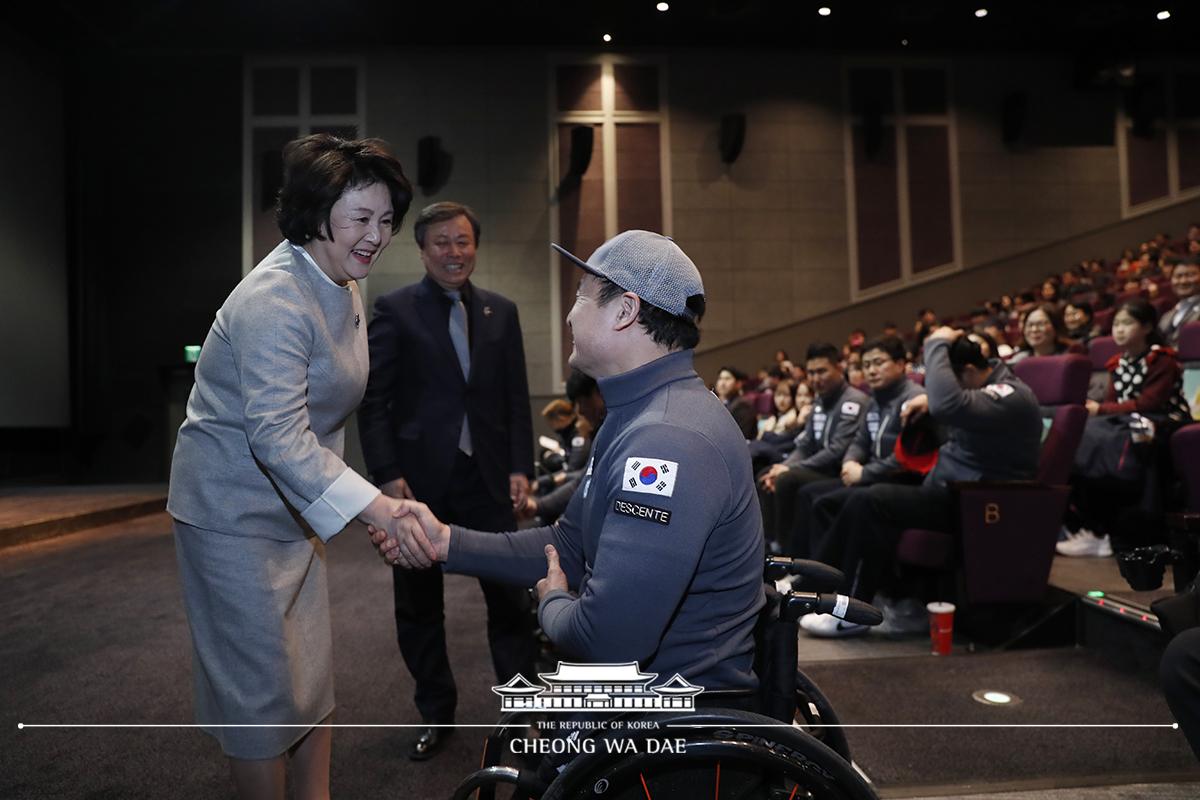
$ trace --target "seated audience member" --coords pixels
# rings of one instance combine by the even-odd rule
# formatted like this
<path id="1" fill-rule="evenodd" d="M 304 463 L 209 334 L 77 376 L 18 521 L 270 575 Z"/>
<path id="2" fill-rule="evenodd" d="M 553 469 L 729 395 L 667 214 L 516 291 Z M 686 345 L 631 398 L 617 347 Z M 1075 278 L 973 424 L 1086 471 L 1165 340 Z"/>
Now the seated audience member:
<path id="1" fill-rule="evenodd" d="M 747 378 L 746 374 L 733 367 L 726 366 L 721 368 L 714 386 L 714 392 L 730 412 L 746 440 L 753 440 L 757 434 L 757 412 L 751 403 L 743 396 L 744 384 Z"/>
<path id="2" fill-rule="evenodd" d="M 554 433 L 554 438 L 560 445 L 564 454 L 562 465 L 560 472 L 579 470 L 585 465 L 590 449 L 588 438 L 590 427 L 586 421 L 580 419 L 574 405 L 569 399 L 557 398 L 548 403 L 540 413 Z"/>
<path id="3" fill-rule="evenodd" d="M 1052 277 L 1045 280 L 1042 284 L 1040 292 L 1040 303 L 1051 305 L 1057 308 L 1060 302 L 1059 278 Z"/>
<path id="4" fill-rule="evenodd" d="M 899 328 L 896 322 L 889 320 L 884 322 L 881 328 L 881 336 L 899 336 Z"/>
<path id="5" fill-rule="evenodd" d="M 852 441 L 868 401 L 867 395 L 846 383 L 837 348 L 829 343 L 814 343 L 808 347 L 806 369 L 814 396 L 813 410 L 796 442 L 796 447 L 783 463 L 773 465 L 760 475 L 759 497 L 763 510 L 764 530 L 768 539 L 778 546 L 794 525 L 797 494 L 805 484 L 837 476 L 846 450 Z"/>
<path id="6" fill-rule="evenodd" d="M 861 352 L 862 346 L 866 339 L 866 332 L 861 328 L 855 328 L 849 335 L 846 342 L 843 346 L 843 352 L 847 359 L 852 352 Z"/>
<path id="7" fill-rule="evenodd" d="M 803 427 L 812 409 L 811 399 L 802 408 L 796 405 L 796 386 L 790 380 L 784 379 L 775 387 L 774 400 L 775 414 L 760 422 L 757 440 L 750 442 L 750 449 L 755 475 L 771 465 L 783 461 L 795 446 L 794 439 Z"/>
<path id="8" fill-rule="evenodd" d="M 596 380 L 577 370 L 572 371 L 566 383 L 567 400 L 582 419 L 577 422 L 575 434 L 572 438 L 566 469 L 538 481 L 536 495 L 527 497 L 524 506 L 514 510 L 520 520 L 539 519 L 542 524 L 550 524 L 560 516 L 576 490 L 591 452 L 592 445 L 605 416 L 606 408 Z"/>
<path id="9" fill-rule="evenodd" d="M 793 438 L 806 421 L 800 417 L 800 411 L 796 406 L 796 388 L 792 381 L 786 379 L 780 381 L 775 387 L 773 399 L 775 414 L 762 421 L 757 438 L 761 440 L 770 435 Z"/>
<path id="10" fill-rule="evenodd" d="M 783 552 L 808 559 L 820 544 L 811 540 L 813 503 L 819 503 L 833 509 L 839 508 L 847 491 L 881 482 L 914 482 L 912 473 L 906 472 L 895 456 L 895 445 L 901 429 L 901 409 L 908 400 L 925 393 L 924 388 L 906 378 L 906 354 L 903 342 L 895 336 L 872 340 L 865 345 L 863 362 L 867 383 L 872 393 L 854 439 L 846 450 L 840 469 L 840 477 L 807 484 L 798 492 L 794 523 L 787 541 L 781 544 Z"/>
<path id="11" fill-rule="evenodd" d="M 847 579 L 840 591 L 868 601 L 874 596 L 893 559 L 900 533 L 907 528 L 924 528 L 952 533 L 957 527 L 954 498 L 947 484 L 951 481 L 1000 480 L 1028 480 L 1036 476 L 1042 429 L 1039 406 L 1033 392 L 1000 360 L 987 357 L 985 345 L 959 331 L 944 326 L 932 332 L 925 343 L 926 393 L 908 401 L 901 416 L 905 425 L 927 412 L 946 431 L 947 441 L 940 447 L 937 463 L 919 487 L 879 483 L 848 494 L 839 513 L 824 534 L 819 559 L 842 570 Z M 868 629 L 825 614 L 803 616 L 800 626 L 813 636 L 838 637 L 863 633 Z"/>
<path id="12" fill-rule="evenodd" d="M 1187 323 L 1200 321 L 1200 258 L 1193 257 L 1176 265 L 1171 275 L 1171 288 L 1178 300 L 1175 305 L 1164 313 L 1159 323 L 1159 331 L 1165 345 L 1172 347 L 1178 346 L 1179 330 Z"/>
<path id="13" fill-rule="evenodd" d="M 910 354 L 914 361 L 919 361 L 924 340 L 937 325 L 937 316 L 932 308 L 925 307 L 918 310 L 917 317 L 913 330 L 913 349 Z"/>
<path id="14" fill-rule="evenodd" d="M 1028 357 L 1058 355 L 1068 352 L 1073 346 L 1062 335 L 1063 327 L 1062 320 L 1055 308 L 1048 304 L 1041 304 L 1026 313 L 1022 321 L 1022 342 L 1009 359 L 1009 363 L 1014 363 Z"/>
<path id="15" fill-rule="evenodd" d="M 1094 323 L 1094 311 L 1092 305 L 1088 302 L 1073 299 L 1065 306 L 1063 316 L 1064 325 L 1063 336 L 1070 342 L 1085 346 L 1094 338 L 1100 335 L 1099 326 Z"/>
<path id="16" fill-rule="evenodd" d="M 1140 297 L 1122 304 L 1113 318 L 1112 337 L 1122 351 L 1108 362 L 1109 382 L 1103 402 L 1085 401 L 1090 416 L 1076 455 L 1072 481 L 1074 514 L 1069 515 L 1067 528 L 1075 531 L 1057 545 L 1057 553 L 1068 556 L 1111 556 L 1113 549 L 1110 534 L 1117 530 L 1124 513 L 1140 502 L 1151 505 L 1162 499 L 1151 481 L 1146 480 L 1159 474 L 1146 468 L 1156 464 L 1171 433 L 1191 417 L 1182 389 L 1182 370 L 1172 349 L 1161 347 L 1155 309 Z"/>
<path id="17" fill-rule="evenodd" d="M 1008 360 L 1015 352 L 1012 346 L 1007 343 L 1004 330 L 994 321 L 984 326 L 983 330 L 978 333 L 996 343 L 995 355 L 1004 360 Z"/>

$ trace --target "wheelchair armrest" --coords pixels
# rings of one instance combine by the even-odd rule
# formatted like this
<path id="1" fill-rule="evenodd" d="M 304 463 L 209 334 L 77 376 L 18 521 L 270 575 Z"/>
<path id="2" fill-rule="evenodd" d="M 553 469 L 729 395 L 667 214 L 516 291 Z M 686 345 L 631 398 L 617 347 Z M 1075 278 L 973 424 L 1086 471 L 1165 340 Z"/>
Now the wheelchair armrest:
<path id="1" fill-rule="evenodd" d="M 779 556 L 771 556 L 766 559 L 764 571 L 765 580 L 773 582 L 790 575 L 799 578 L 794 584 L 794 588 L 815 591 L 833 591 L 840 587 L 846 579 L 841 571 L 826 564 L 816 561 Z"/>

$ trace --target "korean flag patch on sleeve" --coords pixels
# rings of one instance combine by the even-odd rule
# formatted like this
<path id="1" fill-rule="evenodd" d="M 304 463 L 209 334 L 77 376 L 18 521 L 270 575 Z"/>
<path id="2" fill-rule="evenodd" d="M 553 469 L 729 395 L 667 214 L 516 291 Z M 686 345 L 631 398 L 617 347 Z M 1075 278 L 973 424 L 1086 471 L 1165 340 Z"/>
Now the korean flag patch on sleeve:
<path id="1" fill-rule="evenodd" d="M 1002 400 L 1015 392 L 1014 388 L 1008 384 L 998 383 L 985 386 L 982 391 L 997 400 Z"/>
<path id="2" fill-rule="evenodd" d="M 628 491 L 667 497 L 672 496 L 679 467 L 678 462 L 642 457 L 632 457 L 626 459 L 621 488 Z"/>

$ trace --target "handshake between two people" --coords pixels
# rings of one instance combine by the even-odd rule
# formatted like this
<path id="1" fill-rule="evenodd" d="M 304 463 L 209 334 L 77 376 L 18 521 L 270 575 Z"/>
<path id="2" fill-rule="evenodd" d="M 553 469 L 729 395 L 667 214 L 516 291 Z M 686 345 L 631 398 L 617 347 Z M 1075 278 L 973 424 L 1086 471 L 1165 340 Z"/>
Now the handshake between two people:
<path id="1" fill-rule="evenodd" d="M 368 534 L 380 557 L 390 565 L 410 569 L 422 569 L 447 560 L 451 535 L 450 526 L 439 520 L 425 504 L 414 500 L 392 498 L 382 495 L 375 502 L 382 502 L 388 510 L 388 516 L 384 519 L 377 513 L 364 515 Z M 547 559 L 547 574 L 535 587 L 539 598 L 554 589 L 568 590 L 568 582 L 559 562 L 558 554 L 553 545 L 547 544 L 544 549 Z"/>

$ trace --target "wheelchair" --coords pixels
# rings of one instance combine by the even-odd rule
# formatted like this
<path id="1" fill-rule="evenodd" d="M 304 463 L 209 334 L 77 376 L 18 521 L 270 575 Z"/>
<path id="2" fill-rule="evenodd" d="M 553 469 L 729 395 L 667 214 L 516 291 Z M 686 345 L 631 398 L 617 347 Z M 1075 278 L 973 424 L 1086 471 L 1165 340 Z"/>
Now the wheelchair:
<path id="1" fill-rule="evenodd" d="M 658 800 L 707 796 L 791 800 L 806 798 L 837 800 L 874 800 L 876 794 L 851 764 L 849 745 L 832 706 L 813 681 L 797 668 L 799 618 L 806 613 L 833 613 L 855 623 L 877 625 L 883 614 L 864 602 L 830 593 L 843 583 L 842 573 L 819 562 L 769 556 L 764 569 L 766 602 L 755 627 L 755 669 L 761 682 L 758 691 L 709 690 L 704 695 L 706 707 L 687 712 L 612 712 L 605 725 L 578 731 L 572 757 L 554 768 L 543 755 L 519 757 L 516 765 L 503 764 L 514 738 L 542 736 L 529 712 L 510 712 L 502 717 L 485 741 L 481 768 L 462 781 L 453 795 L 454 800 L 465 800 L 476 792 L 478 800 L 495 800 L 497 786 L 507 785 L 509 800 Z M 781 578 L 790 578 L 793 586 L 781 594 L 774 586 Z M 664 753 L 663 740 L 677 743 Z"/>

